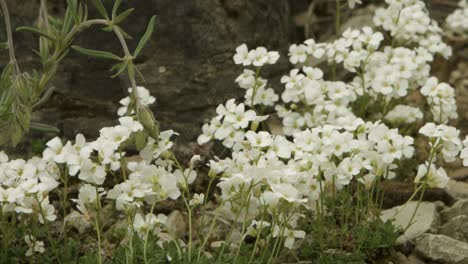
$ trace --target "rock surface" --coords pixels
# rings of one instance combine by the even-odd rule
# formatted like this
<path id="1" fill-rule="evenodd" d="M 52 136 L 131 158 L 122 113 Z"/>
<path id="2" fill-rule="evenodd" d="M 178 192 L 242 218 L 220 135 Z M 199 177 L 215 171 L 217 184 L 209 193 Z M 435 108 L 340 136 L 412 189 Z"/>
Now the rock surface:
<path id="1" fill-rule="evenodd" d="M 457 216 L 464 215 L 468 215 L 468 200 L 458 200 L 453 206 L 442 211 L 441 214 L 442 219 L 444 222 L 448 221 L 453 218 Z"/>
<path id="2" fill-rule="evenodd" d="M 468 199 L 468 183 L 463 182 L 450 179 L 445 189 L 449 194 L 456 198 L 463 199 Z"/>
<path id="3" fill-rule="evenodd" d="M 417 238 L 415 250 L 419 254 L 425 258 L 432 261 L 437 261 L 442 263 L 453 264 L 464 264 L 468 263 L 468 244 L 446 236 L 442 235 L 424 234 Z"/>
<path id="4" fill-rule="evenodd" d="M 466 215 L 460 215 L 453 218 L 452 218 L 440 228 L 440 233 L 453 238 L 459 240 L 463 242 L 468 242 L 468 216 Z"/>
<path id="5" fill-rule="evenodd" d="M 173 129 L 181 133 L 180 140 L 184 142 L 194 140 L 200 132 L 203 121 L 212 115 L 216 106 L 231 97 L 240 97 L 244 91 L 237 88 L 234 80 L 242 71 L 242 67 L 233 64 L 232 57 L 238 45 L 245 43 L 250 47 L 261 46 L 280 51 L 281 57 L 279 64 L 266 68 L 262 76 L 270 79 L 286 73 L 289 67 L 286 56 L 288 44 L 293 33 L 293 25 L 290 13 L 289 1 L 251 0 L 123 0 L 120 11 L 134 6 L 135 11 L 122 26 L 134 39 L 128 43 L 130 50 L 134 50 L 140 37 L 144 34 L 149 18 L 153 15 L 158 15 L 154 34 L 136 62 L 138 68 L 142 71 L 145 81 L 139 79 L 138 84 L 147 87 L 158 100 L 152 108 L 163 129 Z M 126 78 L 109 78 L 111 64 L 107 61 L 86 57 L 72 51 L 62 64 L 54 82 L 56 92 L 51 102 L 35 116 L 35 118 L 60 128 L 66 137 L 72 138 L 78 129 L 87 136 L 96 136 L 101 126 L 115 120 L 118 100 L 126 96 L 128 84 Z M 121 48 L 114 35 L 102 31 L 98 28 L 94 28 L 81 34 L 75 44 L 92 49 L 106 50 L 118 54 L 122 54 Z M 37 17 L 39 1 L 21 1 L 7 0 L 12 17 L 13 27 L 31 26 Z M 39 66 L 37 58 L 32 54 L 32 49 L 37 49 L 36 37 L 27 33 L 15 32 L 14 36 L 17 54 L 22 69 L 26 70 L 32 66 Z M 49 0 L 49 14 L 56 16 L 63 15 L 66 5 L 63 0 Z M 8 60 L 7 52 L 2 52 L 0 59 L 4 66 Z M 97 18 L 96 10 L 90 6 L 90 18 Z M 109 11 L 114 0 L 103 0 Z M 280 86 L 279 81 L 269 83 L 274 88 Z M 5 35 L 4 28 L 0 26 L 0 34 Z"/>
<path id="6" fill-rule="evenodd" d="M 407 229 L 405 233 L 400 236 L 397 241 L 400 244 L 404 245 L 410 242 L 410 243 L 418 236 L 427 232 L 437 232 L 438 226 L 440 222 L 440 217 L 435 204 L 427 202 L 422 202 L 419 207 L 413 220 L 413 224 Z M 408 204 L 382 211 L 381 216 L 382 220 L 386 221 L 387 220 L 392 219 L 395 226 L 402 230 L 406 228 L 417 206 L 417 202 L 409 202 Z"/>

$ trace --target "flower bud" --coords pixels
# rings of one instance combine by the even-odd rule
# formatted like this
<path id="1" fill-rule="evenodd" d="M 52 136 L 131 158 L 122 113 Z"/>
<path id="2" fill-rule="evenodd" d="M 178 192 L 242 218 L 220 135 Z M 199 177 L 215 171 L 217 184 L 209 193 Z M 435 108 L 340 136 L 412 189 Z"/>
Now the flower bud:
<path id="1" fill-rule="evenodd" d="M 256 131 L 259 125 L 259 122 L 257 121 L 253 121 L 251 125 L 251 129 L 252 131 Z"/>
<path id="2" fill-rule="evenodd" d="M 138 102 L 137 103 L 137 113 L 138 121 L 142 124 L 144 128 L 151 137 L 155 139 L 158 139 L 159 135 L 159 128 L 154 116 L 151 110 L 146 106 Z"/>

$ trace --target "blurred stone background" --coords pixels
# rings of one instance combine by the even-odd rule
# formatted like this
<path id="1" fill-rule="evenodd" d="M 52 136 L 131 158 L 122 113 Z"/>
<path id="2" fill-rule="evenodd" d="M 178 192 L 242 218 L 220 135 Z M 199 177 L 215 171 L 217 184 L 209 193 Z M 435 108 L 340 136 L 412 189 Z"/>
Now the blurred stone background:
<path id="1" fill-rule="evenodd" d="M 123 0 L 120 11 L 132 7 L 136 10 L 121 26 L 135 39 L 129 41 L 130 50 L 134 49 L 146 29 L 147 23 L 152 15 L 157 15 L 155 31 L 151 39 L 136 62 L 145 79 L 138 81 L 138 85 L 148 88 L 157 100 L 152 108 L 163 129 L 172 129 L 180 133 L 179 142 L 193 142 L 200 132 L 203 122 L 212 116 L 216 106 L 231 97 L 241 97 L 244 91 L 237 88 L 234 81 L 243 69 L 233 63 L 232 57 L 238 45 L 245 43 L 250 47 L 263 46 L 281 53 L 280 63 L 264 69 L 263 76 L 269 79 L 271 87 L 280 90 L 279 77 L 288 72 L 287 49 L 290 44 L 300 42 L 309 37 L 324 41 L 333 37 L 334 1 L 322 0 L 134 0 Z M 128 82 L 126 76 L 110 79 L 112 64 L 107 61 L 83 56 L 73 50 L 62 63 L 53 83 L 56 89 L 51 99 L 34 117 L 37 121 L 57 126 L 65 137 L 72 138 L 77 132 L 91 138 L 96 137 L 101 127 L 116 124 L 118 101 L 127 95 Z M 75 44 L 92 49 L 105 50 L 121 55 L 121 48 L 115 36 L 96 27 L 82 33 Z M 32 50 L 38 47 L 36 35 L 16 31 L 13 36 L 21 69 L 41 68 Z M 14 27 L 34 25 L 39 9 L 39 0 L 7 0 Z M 370 22 L 373 4 L 382 4 L 384 0 L 368 0 L 356 10 L 344 10 L 343 21 L 353 18 L 342 27 L 359 27 Z M 433 15 L 441 20 L 456 7 L 456 1 L 432 0 Z M 66 0 L 48 0 L 49 14 L 62 17 L 66 7 Z M 0 64 L 5 65 L 8 60 L 8 52 L 0 52 Z M 89 4 L 90 18 L 98 17 L 93 7 Z M 109 11 L 112 7 L 114 0 L 103 0 Z M 5 29 L 0 25 L 0 36 L 5 37 Z"/>
<path id="2" fill-rule="evenodd" d="M 136 62 L 146 80 L 138 80 L 138 85 L 148 88 L 157 99 L 152 108 L 163 129 L 173 129 L 181 134 L 179 141 L 193 141 L 199 133 L 204 119 L 210 117 L 215 106 L 234 96 L 240 97 L 243 91 L 235 86 L 235 78 L 242 72 L 242 68 L 233 64 L 232 57 L 237 46 L 245 42 L 250 47 L 263 46 L 273 50 L 280 50 L 283 58 L 279 64 L 264 71 L 267 77 L 279 76 L 286 71 L 288 66 L 285 53 L 293 33 L 293 25 L 288 1 L 250 0 L 124 0 L 120 9 L 135 8 L 133 14 L 121 25 L 134 39 L 129 41 L 130 50 L 133 50 L 146 29 L 149 18 L 153 15 L 157 15 L 155 31 L 151 39 Z M 95 137 L 102 126 L 115 124 L 118 101 L 127 95 L 128 82 L 125 76 L 111 80 L 111 65 L 108 61 L 86 57 L 72 50 L 67 59 L 63 61 L 53 83 L 56 87 L 55 93 L 49 103 L 35 115 L 35 119 L 48 124 L 54 125 L 61 129 L 64 136 L 70 138 L 79 132 L 91 137 Z M 110 51 L 119 55 L 123 53 L 116 37 L 96 27 L 80 34 L 76 44 L 86 48 Z M 14 27 L 34 24 L 38 14 L 39 0 L 9 0 L 8 3 Z M 37 65 L 37 57 L 31 52 L 38 47 L 35 36 L 22 32 L 15 32 L 13 36 L 20 65 L 25 70 Z M 62 16 L 66 6 L 65 0 L 48 0 L 49 13 L 54 16 Z M 0 59 L 4 66 L 8 61 L 7 52 L 2 52 Z M 91 4 L 89 4 L 90 18 L 98 17 Z M 103 0 L 110 11 L 114 0 Z M 0 32 L 1 36 L 5 36 L 5 30 L 1 27 Z"/>

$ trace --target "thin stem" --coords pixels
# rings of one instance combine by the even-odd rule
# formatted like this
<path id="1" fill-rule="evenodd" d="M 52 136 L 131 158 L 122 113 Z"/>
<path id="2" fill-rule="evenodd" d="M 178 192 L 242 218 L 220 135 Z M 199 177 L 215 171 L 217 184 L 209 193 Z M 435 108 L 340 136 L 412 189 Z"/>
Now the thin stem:
<path id="1" fill-rule="evenodd" d="M 2 8 L 4 15 L 5 24 L 7 36 L 7 41 L 9 53 L 10 63 L 14 65 L 15 75 L 16 76 L 20 74 L 20 70 L 15 55 L 13 39 L 12 34 L 10 17 L 9 13 L 8 8 L 4 0 L 0 0 L 0 4 Z"/>
<path id="2" fill-rule="evenodd" d="M 243 222 L 242 227 L 241 237 L 244 238 L 245 234 L 244 235 L 246 228 L 246 224 L 247 220 L 248 212 L 250 206 L 251 194 L 251 186 L 248 191 L 249 194 L 247 198 L 247 203 L 245 209 Z M 236 255 L 234 261 L 235 264 L 240 253 L 244 240 L 245 239 L 241 239 Z M 252 185 L 251 183 L 250 185 Z"/>
<path id="3" fill-rule="evenodd" d="M 186 196 L 182 196 L 183 200 L 188 212 L 189 230 L 189 248 L 188 257 L 189 263 L 191 263 L 191 259 L 192 245 L 193 241 L 192 240 L 192 211 L 190 206 L 185 197 Z"/>
<path id="4" fill-rule="evenodd" d="M 436 149 L 438 145 L 439 144 L 436 144 L 432 147 L 429 159 L 429 161 L 427 164 L 427 171 L 424 177 L 424 180 L 422 186 L 422 190 L 415 209 L 406 227 L 403 232 L 404 233 L 407 231 L 412 224 L 412 222 L 422 201 L 427 185 L 429 174 L 430 174 L 431 166 L 436 154 Z M 417 193 L 417 190 L 414 192 Z M 412 198 L 415 195 L 413 194 Z"/>
<path id="5" fill-rule="evenodd" d="M 258 243 L 260 239 L 260 236 L 263 230 L 263 224 L 264 216 L 266 215 L 267 209 L 268 208 L 267 205 L 263 205 L 264 208 L 261 215 L 260 222 L 260 227 L 255 227 L 258 229 L 257 232 L 256 238 L 251 254 L 248 264 L 252 263 Z M 261 204 L 261 200 L 259 199 L 260 204 Z"/>
<path id="6" fill-rule="evenodd" d="M 128 46 L 122 34 L 118 28 L 114 26 L 111 22 L 105 19 L 93 19 L 82 23 L 82 26 L 90 26 L 94 24 L 99 24 L 112 27 L 113 32 L 114 32 L 118 39 L 121 45 L 125 55 L 125 57 L 129 64 L 133 63 L 133 57 L 129 50 Z M 132 89 L 132 96 L 133 96 L 135 100 L 138 100 L 138 92 L 136 86 L 136 82 L 134 78 L 134 77 L 129 74 L 128 77 L 129 77 Z M 75 31 L 73 28 L 71 33 L 80 29 L 78 27 Z"/>
<path id="7" fill-rule="evenodd" d="M 199 249 L 197 259 L 197 263 L 199 262 L 201 255 L 201 254 L 204 249 L 204 248 L 214 229 L 214 226 L 219 216 L 220 209 L 222 208 L 224 201 L 223 201 L 215 211 L 215 215 L 211 223 L 210 228 L 207 235 L 203 241 L 203 242 Z M 201 223 L 203 224 L 203 220 Z"/>
<path id="8" fill-rule="evenodd" d="M 148 264 L 149 263 L 147 257 L 147 246 L 149 235 L 149 228 L 147 228 L 145 237 L 144 246 L 144 260 L 145 264 Z M 150 213 L 151 215 L 153 212 L 154 208 L 156 204 L 156 202 L 154 202 L 151 208 Z"/>
<path id="9" fill-rule="evenodd" d="M 56 241 L 52 239 L 52 235 L 51 235 L 49 226 L 47 221 L 48 221 L 45 216 L 42 207 L 42 203 L 37 196 L 34 196 L 38 204 L 40 214 L 46 227 L 47 235 L 47 237 L 52 246 L 54 253 L 58 263 L 62 263 L 58 253 L 57 246 L 55 242 Z M 44 198 L 43 199 L 44 201 Z"/>
<path id="10" fill-rule="evenodd" d="M 335 29 L 337 36 L 340 32 L 341 14 L 341 10 L 340 1 L 338 0 L 336 0 L 336 12 L 335 25 Z"/>
<path id="11" fill-rule="evenodd" d="M 95 224 L 95 228 L 97 233 L 98 245 L 98 263 L 101 264 L 102 262 L 102 254 L 101 243 L 100 224 L 99 218 L 100 206 L 100 200 L 98 188 L 96 185 L 96 209 Z"/>

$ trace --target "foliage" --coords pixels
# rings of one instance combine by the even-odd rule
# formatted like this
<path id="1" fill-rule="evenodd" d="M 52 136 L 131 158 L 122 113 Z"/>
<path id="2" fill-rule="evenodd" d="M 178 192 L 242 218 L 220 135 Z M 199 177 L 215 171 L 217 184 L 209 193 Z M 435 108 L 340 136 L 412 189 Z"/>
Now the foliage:
<path id="1" fill-rule="evenodd" d="M 446 125 L 457 116 L 454 88 L 430 75 L 430 68 L 435 56 L 450 56 L 450 47 L 443 42 L 440 28 L 430 17 L 422 1 L 388 1 L 388 6 L 377 9 L 374 20 L 389 36 L 368 27 L 347 30 L 331 43 L 316 43 L 313 38 L 289 47 L 289 61 L 297 66 L 281 79 L 286 89 L 279 96 L 261 76 L 263 69 L 277 62 L 280 54 L 262 47 L 249 50 L 246 44 L 239 45 L 233 58 L 235 63 L 246 67 L 236 81 L 246 94 L 241 100 L 231 99 L 216 108 L 216 116 L 203 125 L 203 134 L 197 139 L 200 145 L 213 141 L 220 143 L 229 154 L 208 159 L 208 184 L 203 193 L 195 193 L 191 186 L 202 173 L 202 157 L 195 155 L 187 163 L 181 163 L 172 151 L 174 130 L 160 131 L 149 106 L 156 101 L 146 88 L 136 85 L 134 60 L 151 35 L 155 22 L 153 18 L 134 52 L 130 53 L 126 44 L 127 35 L 119 25 L 133 9 L 118 14 L 120 1 L 116 1 L 110 14 L 99 0 L 90 1 L 103 18 L 87 19 L 86 6 L 70 0 L 65 19 L 60 22 L 42 14 L 53 27 L 22 29 L 39 35 L 45 68 L 54 71 L 77 31 L 97 24 L 117 35 L 125 56 L 73 46 L 75 50 L 86 55 L 118 61 L 113 68 L 117 75 L 126 71 L 131 83 L 128 96 L 120 101 L 118 125 L 102 128 L 97 139 L 90 141 L 80 134 L 64 143 L 58 136 L 48 141 L 42 155 L 26 159 L 15 159 L 0 151 L 0 238 L 2 246 L 1 263 L 29 262 L 34 263 L 282 263 L 306 260 L 321 263 L 359 263 L 376 261 L 392 252 L 399 235 L 413 223 L 417 208 L 407 225 L 401 228 L 379 218 L 385 196 L 382 182 L 414 176 L 416 188 L 409 200 L 418 199 L 418 207 L 427 188 L 444 187 L 449 179 L 441 164 L 461 159 L 468 166 L 468 137 L 462 142 L 458 128 Z M 4 118 L 17 123 L 12 126 L 21 135 L 27 131 L 31 110 L 20 114 L 12 110 L 33 105 L 33 95 L 46 99 L 49 90 L 30 90 L 35 87 L 45 87 L 50 76 L 46 76 L 43 86 L 35 85 L 37 79 L 19 71 L 9 34 L 10 62 L 1 78 Z M 414 161 L 413 133 L 417 130 L 427 141 L 430 151 L 415 173 L 403 166 Z M 283 134 L 270 133 L 267 111 L 274 110 L 283 123 Z M 419 106 L 407 104 L 407 97 L 413 93 L 424 96 L 431 114 L 426 116 Z M 307 66 L 307 62 L 324 58 L 324 69 Z M 178 209 L 167 215 L 159 210 L 167 203 Z M 339 33 L 341 4 L 337 1 L 336 27 Z M 13 138 L 10 129 L 3 138 L 17 144 L 20 138 Z M 336 80 L 340 70 L 351 76 L 346 80 Z M 140 151 L 131 160 L 128 156 L 134 145 Z M 449 24 L 453 26 L 460 15 L 452 15 Z M 49 61 L 49 48 L 58 56 Z M 1 0 L 4 15 L 8 18 L 5 3 Z M 360 1 L 347 1 L 352 7 Z M 413 14 L 422 19 L 413 22 Z M 467 8 L 462 0 L 460 8 Z"/>

